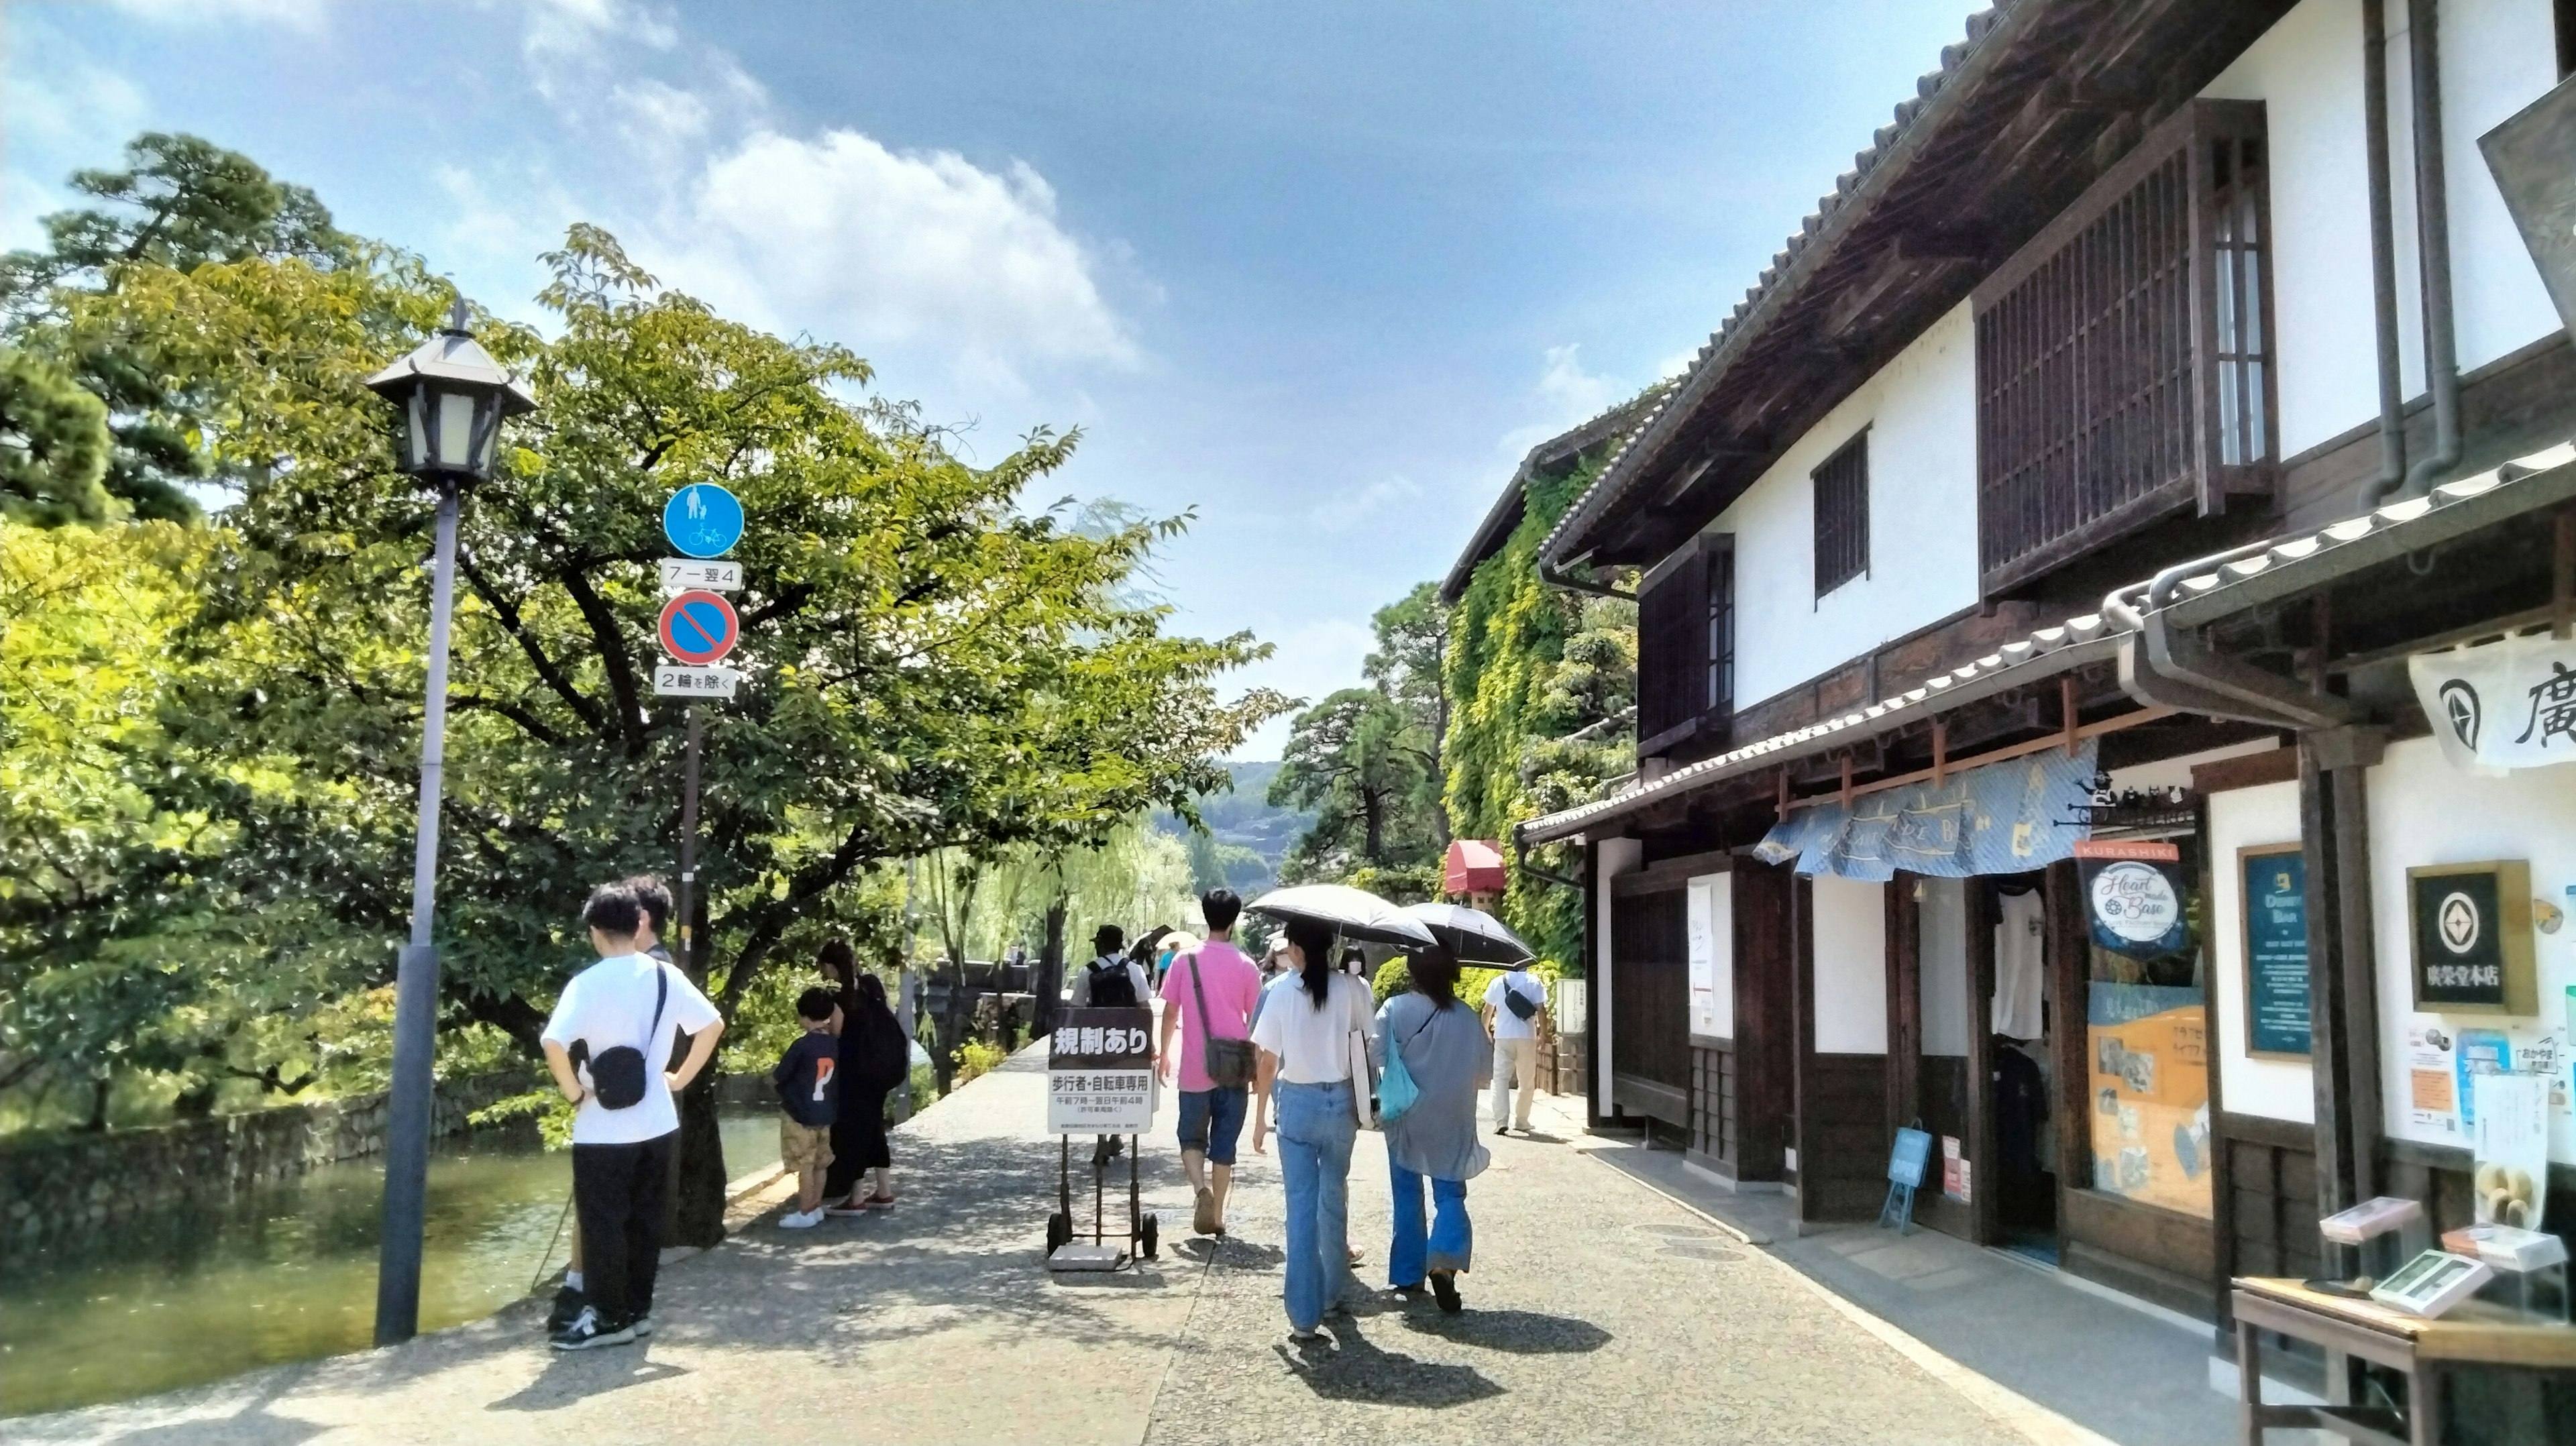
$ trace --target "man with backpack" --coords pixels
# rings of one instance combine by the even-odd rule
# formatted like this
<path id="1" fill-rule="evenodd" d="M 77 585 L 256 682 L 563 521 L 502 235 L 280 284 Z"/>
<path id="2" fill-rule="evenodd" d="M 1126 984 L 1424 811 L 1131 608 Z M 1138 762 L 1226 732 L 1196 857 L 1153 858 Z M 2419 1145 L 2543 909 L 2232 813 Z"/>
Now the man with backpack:
<path id="1" fill-rule="evenodd" d="M 647 917 L 632 886 L 604 885 L 591 894 L 581 915 L 600 959 L 567 983 L 540 1037 L 550 1070 L 563 1094 L 578 1105 L 572 1130 L 575 1209 L 580 1223 L 587 1302 L 573 1320 L 549 1338 L 557 1350 L 576 1350 L 631 1341 L 651 1332 L 650 1310 L 679 1123 L 673 1096 L 706 1068 L 724 1028 L 720 1014 L 684 973 L 640 951 Z M 688 1055 L 675 1071 L 663 1068 L 681 1032 L 692 1036 Z"/>
<path id="2" fill-rule="evenodd" d="M 1261 989 L 1260 971 L 1230 940 L 1242 904 L 1237 894 L 1219 887 L 1200 899 L 1207 932 L 1205 943 L 1177 952 L 1164 977 L 1161 994 L 1164 1005 L 1157 1055 L 1163 1080 L 1180 1090 L 1179 1139 L 1184 1170 L 1194 1193 L 1194 1231 L 1201 1235 L 1224 1234 L 1224 1215 L 1239 1134 L 1246 1117 L 1254 1060 L 1248 1034 Z M 1172 1044 L 1179 1030 L 1184 1046 L 1176 1055 Z"/>
<path id="3" fill-rule="evenodd" d="M 1093 941 L 1096 957 L 1073 978 L 1069 1003 L 1072 1008 L 1131 1008 L 1144 1006 L 1151 988 L 1142 965 L 1122 957 L 1125 937 L 1122 927 L 1104 923 L 1096 929 Z M 1094 1168 L 1103 1168 L 1124 1149 L 1123 1137 L 1105 1133 L 1096 1139 Z"/>
<path id="4" fill-rule="evenodd" d="M 1529 972 L 1529 960 L 1516 963 L 1489 985 L 1483 997 L 1483 1015 L 1494 1045 L 1488 1109 L 1497 1134 L 1507 1134 L 1512 1127 L 1528 1133 L 1536 1080 L 1536 1048 L 1538 1028 L 1548 1026 L 1545 984 Z M 1516 1108 L 1512 1097 L 1515 1076 L 1518 1081 Z"/>

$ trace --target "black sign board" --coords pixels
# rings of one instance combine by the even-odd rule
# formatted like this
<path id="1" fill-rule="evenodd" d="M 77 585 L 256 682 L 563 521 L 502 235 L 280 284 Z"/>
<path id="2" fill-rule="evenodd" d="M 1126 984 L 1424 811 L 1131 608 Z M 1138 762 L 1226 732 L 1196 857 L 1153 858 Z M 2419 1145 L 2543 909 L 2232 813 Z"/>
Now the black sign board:
<path id="1" fill-rule="evenodd" d="M 2414 1006 L 2427 1011 L 2486 1013 L 2526 1016 L 2537 1014 L 2528 864 L 2519 860 L 2420 867 L 2407 870 Z"/>
<path id="2" fill-rule="evenodd" d="M 2312 1047 L 2311 985 L 2305 887 L 2305 855 L 2299 844 L 2243 848 L 2238 855 L 2244 945 L 2248 1050 L 2255 1054 L 2308 1056 Z"/>

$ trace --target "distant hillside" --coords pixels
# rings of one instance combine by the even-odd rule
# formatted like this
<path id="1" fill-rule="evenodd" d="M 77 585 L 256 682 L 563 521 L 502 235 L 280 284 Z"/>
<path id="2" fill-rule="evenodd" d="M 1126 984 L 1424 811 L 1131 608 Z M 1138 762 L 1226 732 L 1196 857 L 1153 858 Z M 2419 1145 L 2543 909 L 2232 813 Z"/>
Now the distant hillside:
<path id="1" fill-rule="evenodd" d="M 1200 795 L 1198 808 L 1215 842 L 1229 852 L 1238 848 L 1259 857 L 1265 867 L 1258 887 L 1265 887 L 1298 836 L 1313 824 L 1312 812 L 1272 807 L 1266 800 L 1271 781 L 1282 765 L 1275 761 L 1229 763 L 1234 788 L 1229 792 Z M 1175 815 L 1158 814 L 1155 825 L 1163 831 L 1186 839 L 1190 830 Z M 1239 871 L 1230 864 L 1225 871 L 1238 888 L 1254 880 L 1234 877 Z"/>

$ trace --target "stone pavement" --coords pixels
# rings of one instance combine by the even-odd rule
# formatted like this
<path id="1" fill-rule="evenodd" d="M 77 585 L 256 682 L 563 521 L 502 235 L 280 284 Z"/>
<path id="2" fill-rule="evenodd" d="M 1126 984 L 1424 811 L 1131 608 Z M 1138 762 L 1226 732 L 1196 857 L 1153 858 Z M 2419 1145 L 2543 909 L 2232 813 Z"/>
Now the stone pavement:
<path id="1" fill-rule="evenodd" d="M 2102 1439 L 1927 1350 L 1649 1186 L 1588 1158 L 1574 1118 L 1550 1109 L 1544 1138 L 1495 1140 L 1495 1166 L 1469 1186 L 1479 1250 L 1462 1317 L 1429 1307 L 1375 1308 L 1334 1324 L 1332 1350 L 1298 1354 L 1285 1341 L 1276 1158 L 1245 1152 L 1231 1237 L 1193 1238 L 1167 1128 L 1145 1144 L 1149 1200 L 1169 1228 L 1162 1260 L 1118 1276 L 1050 1278 L 1039 1259 L 1054 1186 L 1055 1142 L 1042 1134 L 1043 1055 L 1030 1051 L 925 1112 L 896 1135 L 898 1206 L 800 1233 L 775 1228 L 783 1181 L 748 1202 L 735 1239 L 665 1270 L 653 1338 L 638 1346 L 559 1356 L 538 1338 L 539 1301 L 398 1347 L 280 1368 L 140 1401 L 7 1422 L 10 1442 L 235 1443 L 787 1439 L 819 1432 L 900 1441 L 1194 1442 L 1391 1441 L 2098 1442 Z M 1370 1252 L 1363 1279 L 1383 1282 L 1386 1162 L 1377 1137 L 1363 1136 L 1353 1169 L 1354 1241 Z"/>

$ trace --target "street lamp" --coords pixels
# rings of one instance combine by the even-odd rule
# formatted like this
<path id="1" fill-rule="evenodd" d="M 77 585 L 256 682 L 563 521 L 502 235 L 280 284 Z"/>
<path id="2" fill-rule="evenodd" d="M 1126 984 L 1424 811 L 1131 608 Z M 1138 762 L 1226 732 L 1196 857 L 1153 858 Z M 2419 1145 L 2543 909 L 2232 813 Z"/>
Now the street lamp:
<path id="1" fill-rule="evenodd" d="M 536 406 L 527 386 L 500 368 L 469 334 L 464 300 L 457 298 L 445 327 L 415 350 L 364 383 L 400 410 L 397 468 L 435 487 L 437 498 L 432 604 L 410 941 L 399 956 L 375 1338 L 378 1345 L 408 1340 L 417 1330 L 428 1155 L 432 1118 L 434 1030 L 439 964 L 431 938 L 442 773 L 452 591 L 461 493 L 492 475 L 501 420 Z"/>

